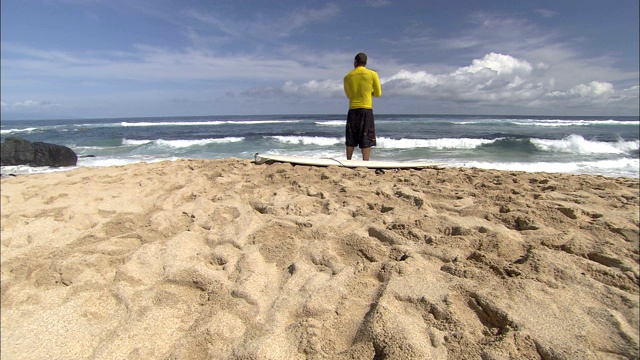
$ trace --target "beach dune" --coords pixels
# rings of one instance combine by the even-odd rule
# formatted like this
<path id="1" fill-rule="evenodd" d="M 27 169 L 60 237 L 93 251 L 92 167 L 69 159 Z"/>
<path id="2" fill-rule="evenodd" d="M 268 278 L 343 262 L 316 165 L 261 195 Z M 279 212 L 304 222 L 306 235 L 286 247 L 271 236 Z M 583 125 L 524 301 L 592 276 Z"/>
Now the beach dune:
<path id="1" fill-rule="evenodd" d="M 639 357 L 639 179 L 453 168 L 387 171 L 252 163 L 244 158 L 213 160 L 184 160 L 11 177 L 1 179 L 1 358 L 8 359 L 632 359 Z"/>

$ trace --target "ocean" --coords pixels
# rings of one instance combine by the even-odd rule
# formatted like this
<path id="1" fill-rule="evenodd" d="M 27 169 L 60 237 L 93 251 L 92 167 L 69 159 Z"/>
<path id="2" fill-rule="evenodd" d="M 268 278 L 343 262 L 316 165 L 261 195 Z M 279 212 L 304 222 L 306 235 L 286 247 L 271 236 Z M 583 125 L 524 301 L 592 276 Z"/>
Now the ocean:
<path id="1" fill-rule="evenodd" d="M 536 172 L 555 172 L 602 175 L 616 177 L 639 177 L 640 122 L 638 117 L 604 116 L 574 117 L 552 116 L 408 115 L 376 115 L 377 146 L 372 150 L 371 160 L 422 161 L 444 163 L 448 166 Z M 1 139 L 16 136 L 33 142 L 40 141 L 68 146 L 79 155 L 77 167 L 100 167 L 186 158 L 213 159 L 231 157 L 253 159 L 255 153 L 345 159 L 344 138 L 345 114 L 332 115 L 207 116 L 191 117 L 134 118 L 71 120 L 1 121 Z M 69 170 L 69 168 L 33 168 L 25 166 L 3 166 L 1 172 L 5 175 Z M 353 159 L 361 158 L 357 149 Z"/>

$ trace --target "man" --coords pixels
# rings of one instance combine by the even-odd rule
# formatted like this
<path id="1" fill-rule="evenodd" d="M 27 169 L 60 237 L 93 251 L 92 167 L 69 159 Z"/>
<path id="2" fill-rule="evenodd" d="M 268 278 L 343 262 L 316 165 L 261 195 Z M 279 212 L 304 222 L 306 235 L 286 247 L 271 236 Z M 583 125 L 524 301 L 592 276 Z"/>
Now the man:
<path id="1" fill-rule="evenodd" d="M 376 140 L 374 118 L 372 107 L 372 96 L 379 97 L 382 95 L 382 91 L 380 81 L 377 73 L 366 68 L 367 58 L 366 54 L 362 53 L 358 53 L 355 57 L 354 62 L 354 69 L 345 76 L 343 80 L 344 90 L 346 95 L 349 100 L 349 109 L 347 117 L 346 132 L 346 155 L 348 160 L 351 160 L 355 147 L 358 146 L 361 150 L 363 160 L 368 161 L 370 156 L 371 147 L 376 145 Z"/>

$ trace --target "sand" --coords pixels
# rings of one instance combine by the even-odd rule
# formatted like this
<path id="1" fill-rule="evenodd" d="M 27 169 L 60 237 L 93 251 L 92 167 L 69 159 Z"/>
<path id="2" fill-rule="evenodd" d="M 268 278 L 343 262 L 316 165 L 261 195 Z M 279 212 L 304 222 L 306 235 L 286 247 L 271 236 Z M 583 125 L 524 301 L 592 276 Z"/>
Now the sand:
<path id="1" fill-rule="evenodd" d="M 373 170 L 295 166 L 287 164 L 255 164 L 245 159 L 185 160 L 2 178 L 1 183 L 1 359 L 633 359 L 639 356 L 639 179 L 450 168 L 377 172 Z"/>

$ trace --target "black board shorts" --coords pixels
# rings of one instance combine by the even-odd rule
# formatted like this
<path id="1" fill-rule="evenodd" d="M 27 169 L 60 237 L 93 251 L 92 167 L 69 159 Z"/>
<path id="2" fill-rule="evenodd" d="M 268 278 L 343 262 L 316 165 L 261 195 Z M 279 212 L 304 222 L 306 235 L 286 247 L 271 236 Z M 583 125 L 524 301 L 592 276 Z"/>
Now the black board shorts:
<path id="1" fill-rule="evenodd" d="M 349 109 L 347 116 L 346 133 L 346 138 L 345 145 L 349 147 L 369 148 L 375 146 L 376 146 L 376 141 L 374 117 L 372 109 L 366 109 L 361 108 L 357 109 Z"/>

